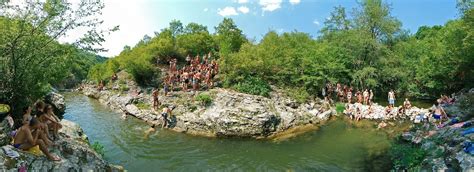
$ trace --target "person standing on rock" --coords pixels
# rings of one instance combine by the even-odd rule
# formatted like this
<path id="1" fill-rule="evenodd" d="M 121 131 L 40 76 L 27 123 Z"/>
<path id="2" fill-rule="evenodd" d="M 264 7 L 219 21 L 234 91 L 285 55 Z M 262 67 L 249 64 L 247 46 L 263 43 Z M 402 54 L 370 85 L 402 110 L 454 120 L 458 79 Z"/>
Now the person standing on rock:
<path id="1" fill-rule="evenodd" d="M 395 94 L 393 90 L 390 90 L 388 94 L 388 98 L 389 104 L 390 105 L 393 107 L 395 104 Z"/>
<path id="2" fill-rule="evenodd" d="M 373 91 L 370 89 L 369 92 L 369 103 L 372 104 L 373 99 L 374 95 Z"/>
<path id="3" fill-rule="evenodd" d="M 348 90 L 347 94 L 346 92 L 347 96 L 347 101 L 350 105 L 351 104 L 352 96 L 352 91 L 350 90 Z"/>
<path id="4" fill-rule="evenodd" d="M 13 146 L 18 149 L 25 150 L 25 151 L 37 145 L 39 145 L 40 149 L 47 157 L 49 159 L 53 161 L 60 161 L 61 159 L 55 155 L 51 154 L 49 151 L 47 145 L 48 147 L 47 141 L 44 141 L 45 137 L 46 137 L 43 133 L 43 129 L 40 125 L 39 121 L 35 118 L 32 118 L 28 124 L 25 124 L 17 130 L 17 132 L 14 138 L 14 142 Z"/>
<path id="5" fill-rule="evenodd" d="M 162 122 L 162 128 L 166 127 L 164 126 L 168 127 L 169 120 L 168 117 L 171 117 L 173 108 L 164 107 L 161 114 L 163 124 Z"/>
<path id="6" fill-rule="evenodd" d="M 369 94 L 368 89 L 365 89 L 363 93 L 364 104 L 368 105 L 369 101 Z"/>
<path id="7" fill-rule="evenodd" d="M 156 110 L 157 110 L 158 107 L 160 103 L 158 98 L 159 92 L 159 90 L 158 89 L 154 89 L 152 93 L 153 101 L 153 109 Z"/>

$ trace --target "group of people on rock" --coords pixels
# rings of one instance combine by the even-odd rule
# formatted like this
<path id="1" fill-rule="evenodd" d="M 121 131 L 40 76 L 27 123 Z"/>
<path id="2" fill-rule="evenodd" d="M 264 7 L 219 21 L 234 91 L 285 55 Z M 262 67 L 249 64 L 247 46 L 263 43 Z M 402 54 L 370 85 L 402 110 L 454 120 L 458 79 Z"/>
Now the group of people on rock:
<path id="1" fill-rule="evenodd" d="M 186 58 L 186 64 L 180 69 L 177 68 L 177 60 L 173 58 L 170 62 L 170 66 L 167 75 L 163 78 L 164 84 L 164 90 L 166 95 L 176 87 L 180 87 L 184 91 L 188 91 L 191 85 L 193 91 L 197 91 L 201 89 L 204 83 L 208 88 L 212 88 L 214 85 L 214 79 L 219 71 L 219 66 L 216 60 L 211 58 L 213 54 L 209 53 L 203 56 L 202 58 L 198 55 L 193 58 L 188 55 Z"/>
<path id="2" fill-rule="evenodd" d="M 13 143 L 13 147 L 20 149 L 25 151 L 38 146 L 42 153 L 47 156 L 49 160 L 56 161 L 62 160 L 57 156 L 49 152 L 49 147 L 56 146 L 54 142 L 59 139 L 58 131 L 63 127 L 60 123 L 60 119 L 54 114 L 52 105 L 46 104 L 42 101 L 35 102 L 35 106 L 34 113 L 31 106 L 25 107 L 23 110 L 22 125 L 13 132 L 12 131 Z M 13 124 L 10 126 L 14 126 Z"/>
<path id="3" fill-rule="evenodd" d="M 372 119 L 379 119 L 384 120 L 400 118 L 405 118 L 409 117 L 414 123 L 419 123 L 422 121 L 432 121 L 436 122 L 440 125 L 443 121 L 449 119 L 446 113 L 443 108 L 443 104 L 450 104 L 454 102 L 454 98 L 448 98 L 442 95 L 440 99 L 439 98 L 434 106 L 429 110 L 414 108 L 408 98 L 405 98 L 403 104 L 398 107 L 395 106 L 396 96 L 394 91 L 390 90 L 387 95 L 388 105 L 384 108 L 379 105 L 374 105 L 371 101 L 374 95 L 369 92 L 368 100 L 366 102 L 366 90 L 362 95 L 362 101 L 359 94 L 356 93 L 357 97 L 359 97 L 356 102 L 352 104 L 350 98 L 345 105 L 343 113 L 353 120 L 359 121 L 363 118 Z M 382 128 L 386 126 L 386 124 L 383 120 L 378 127 Z"/>
<path id="4" fill-rule="evenodd" d="M 371 103 L 372 102 L 374 97 L 374 93 L 371 89 L 359 90 L 355 91 L 355 94 L 352 86 L 343 85 L 337 82 L 335 88 L 334 85 L 328 82 L 322 90 L 322 93 L 323 97 L 328 97 L 331 101 L 334 96 L 338 97 L 340 102 L 345 102 L 349 103 L 349 104 L 353 102 L 362 103 L 367 105 Z"/>
<path id="5" fill-rule="evenodd" d="M 204 88 L 210 88 L 214 87 L 214 80 L 219 71 L 219 66 L 216 60 L 211 58 L 213 54 L 209 53 L 201 58 L 199 55 L 195 56 L 194 58 L 188 55 L 186 58 L 186 64 L 180 69 L 178 69 L 177 64 L 177 59 L 175 58 L 169 61 L 169 69 L 167 73 L 163 79 L 163 85 L 164 95 L 167 96 L 170 92 L 174 91 L 176 87 L 181 87 L 181 90 L 186 92 L 189 91 L 190 85 L 192 89 L 195 92 L 199 91 L 203 85 L 207 86 Z M 159 89 L 154 89 L 152 94 L 153 100 L 153 106 L 155 110 L 160 104 L 158 99 L 159 93 Z"/>

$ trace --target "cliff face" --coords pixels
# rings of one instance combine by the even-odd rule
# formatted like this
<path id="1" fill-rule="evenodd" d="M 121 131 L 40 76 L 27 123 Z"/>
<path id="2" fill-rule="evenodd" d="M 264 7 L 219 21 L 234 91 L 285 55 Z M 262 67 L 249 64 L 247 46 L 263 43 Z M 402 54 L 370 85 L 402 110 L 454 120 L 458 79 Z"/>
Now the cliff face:
<path id="1" fill-rule="evenodd" d="M 239 93 L 232 91 L 218 88 L 199 93 L 209 94 L 213 102 L 206 106 L 195 99 L 191 92 L 175 92 L 169 96 L 160 96 L 159 99 L 163 106 L 175 106 L 174 115 L 171 119 L 170 129 L 180 132 L 191 134 L 209 136 L 213 137 L 217 136 L 228 137 L 249 137 L 262 138 L 269 137 L 295 127 L 317 124 L 328 119 L 335 111 L 329 108 L 320 108 L 321 102 L 314 102 L 306 104 L 298 104 L 282 94 L 275 91 L 269 98 L 265 97 Z M 134 91 L 129 91 L 130 94 L 112 90 L 97 91 L 93 86 L 88 85 L 83 88 L 83 94 L 97 99 L 101 102 L 118 111 L 127 113 L 152 124 L 161 124 L 160 114 L 161 110 L 155 111 L 149 107 L 152 99 L 150 95 L 144 93 L 138 94 Z"/>
<path id="2" fill-rule="evenodd" d="M 61 123 L 63 127 L 60 131 L 60 139 L 55 143 L 59 145 L 54 148 L 50 148 L 51 152 L 59 156 L 62 160 L 58 162 L 54 162 L 49 160 L 43 155 L 38 156 L 31 153 L 25 152 L 14 148 L 10 145 L 6 145 L 1 148 L 3 149 L 0 153 L 0 171 L 19 171 L 20 166 L 26 167 L 28 171 L 123 171 L 122 167 L 117 167 L 110 164 L 103 160 L 102 157 L 89 146 L 88 140 L 82 129 L 76 124 L 66 120 L 62 120 Z M 9 135 L 2 132 L 9 131 L 5 121 L 1 125 L 2 136 L 1 141 L 9 142 L 4 140 L 10 140 Z M 16 158 L 12 158 L 5 154 L 5 150 L 16 152 L 20 155 Z"/>

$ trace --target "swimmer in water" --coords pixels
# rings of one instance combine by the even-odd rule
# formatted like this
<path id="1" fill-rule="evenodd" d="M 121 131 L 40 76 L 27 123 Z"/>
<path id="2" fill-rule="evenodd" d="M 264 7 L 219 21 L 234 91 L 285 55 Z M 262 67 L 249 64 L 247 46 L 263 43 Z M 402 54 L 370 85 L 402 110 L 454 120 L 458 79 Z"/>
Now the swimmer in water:
<path id="1" fill-rule="evenodd" d="M 151 128 L 148 129 L 145 133 L 145 139 L 147 139 L 148 138 L 150 134 L 154 133 L 156 131 L 155 126 L 155 125 L 154 123 L 151 127 Z"/>

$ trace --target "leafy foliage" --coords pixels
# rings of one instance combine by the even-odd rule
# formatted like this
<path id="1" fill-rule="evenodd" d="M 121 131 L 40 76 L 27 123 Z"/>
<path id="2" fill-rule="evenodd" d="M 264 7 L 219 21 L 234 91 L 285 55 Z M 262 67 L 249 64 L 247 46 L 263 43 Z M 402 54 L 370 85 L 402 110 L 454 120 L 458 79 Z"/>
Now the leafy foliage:
<path id="1" fill-rule="evenodd" d="M 209 106 L 212 102 L 212 97 L 207 93 L 201 93 L 199 94 L 195 97 L 196 102 L 197 101 L 200 102 L 201 105 L 205 106 Z"/>
<path id="2" fill-rule="evenodd" d="M 393 168 L 396 169 L 401 170 L 414 168 L 420 165 L 424 158 L 427 154 L 427 152 L 420 148 L 410 144 L 401 143 L 399 144 L 393 144 L 389 151 L 389 154 L 393 163 Z"/>
<path id="3" fill-rule="evenodd" d="M 43 96 L 49 91 L 52 84 L 57 84 L 72 73 L 80 75 L 84 74 L 76 71 L 81 67 L 88 68 L 87 65 L 71 66 L 71 64 L 78 64 L 80 56 L 76 48 L 95 52 L 104 50 L 95 46 L 102 42 L 104 34 L 119 29 L 116 27 L 110 30 L 100 30 L 96 28 L 103 23 L 96 17 L 104 7 L 102 1 L 80 1 L 75 4 L 69 3 L 65 1 L 48 0 L 46 1 L 25 1 L 24 5 L 19 6 L 6 1 L 0 2 L 0 42 L 0 101 L 9 103 L 12 107 L 14 113 L 18 118 L 21 107 L 30 104 L 37 99 Z M 80 26 L 87 33 L 70 45 L 60 44 L 57 40 L 63 36 L 68 32 Z"/>
<path id="4" fill-rule="evenodd" d="M 232 86 L 232 88 L 240 92 L 256 95 L 266 96 L 268 97 L 271 90 L 270 86 L 263 80 L 257 77 L 249 76 Z"/>
<path id="5" fill-rule="evenodd" d="M 103 157 L 105 156 L 105 152 L 104 147 L 103 145 L 96 141 L 97 142 L 95 142 L 91 145 L 92 149 L 96 151 L 97 153 Z"/>

